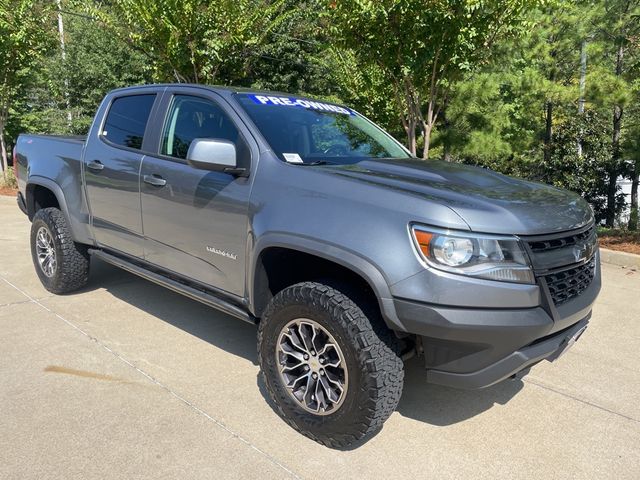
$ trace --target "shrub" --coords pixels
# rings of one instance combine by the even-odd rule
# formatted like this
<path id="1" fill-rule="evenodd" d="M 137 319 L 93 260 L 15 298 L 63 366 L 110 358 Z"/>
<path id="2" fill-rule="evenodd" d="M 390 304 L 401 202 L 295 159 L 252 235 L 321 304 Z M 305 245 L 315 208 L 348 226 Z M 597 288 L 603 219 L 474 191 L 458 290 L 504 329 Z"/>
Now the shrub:
<path id="1" fill-rule="evenodd" d="M 9 167 L 7 171 L 4 175 L 0 176 L 0 187 L 11 188 L 16 189 L 18 185 L 17 184 L 17 180 L 13 168 Z"/>

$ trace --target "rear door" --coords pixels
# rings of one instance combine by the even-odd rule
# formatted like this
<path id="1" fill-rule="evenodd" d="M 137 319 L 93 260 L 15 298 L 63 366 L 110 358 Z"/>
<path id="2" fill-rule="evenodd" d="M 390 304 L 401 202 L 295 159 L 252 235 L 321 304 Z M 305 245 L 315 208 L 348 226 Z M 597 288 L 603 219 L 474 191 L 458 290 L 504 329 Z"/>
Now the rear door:
<path id="1" fill-rule="evenodd" d="M 154 91 L 138 90 L 136 94 L 130 92 L 114 96 L 108 104 L 102 106 L 96 117 L 104 119 L 100 125 L 95 125 L 88 140 L 84 158 L 85 184 L 95 239 L 99 246 L 125 253 L 137 257 L 143 257 L 143 236 L 140 202 L 139 172 L 144 154 L 146 135 L 158 94 Z"/>
<path id="2" fill-rule="evenodd" d="M 245 257 L 248 229 L 247 213 L 252 177 L 238 177 L 225 173 L 197 169 L 187 164 L 186 155 L 191 141 L 196 138 L 211 138 L 229 140 L 236 145 L 238 165 L 251 169 L 252 148 L 257 157 L 257 146 L 238 116 L 226 103 L 215 94 L 206 90 L 182 87 L 166 92 L 163 102 L 164 121 L 157 133 L 157 154 L 144 156 L 141 171 L 141 199 L 145 241 L 145 260 L 153 264 L 195 281 L 238 296 L 244 295 Z"/>

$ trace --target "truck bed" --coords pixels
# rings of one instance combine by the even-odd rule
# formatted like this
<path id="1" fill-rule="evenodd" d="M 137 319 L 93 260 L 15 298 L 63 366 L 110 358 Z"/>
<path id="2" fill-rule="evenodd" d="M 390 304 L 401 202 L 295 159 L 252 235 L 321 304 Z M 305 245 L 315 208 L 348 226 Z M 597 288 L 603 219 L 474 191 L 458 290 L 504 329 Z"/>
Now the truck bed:
<path id="1" fill-rule="evenodd" d="M 80 165 L 86 137 L 78 136 L 38 135 L 19 135 L 16 148 L 17 156 L 17 167 L 19 171 L 19 179 L 26 179 L 27 165 L 32 174 L 53 180 L 62 186 L 71 181 L 80 182 Z M 24 185 L 19 181 L 19 189 L 23 192 Z M 74 178 L 66 178 L 72 174 Z"/>
<path id="2" fill-rule="evenodd" d="M 27 176 L 33 187 L 40 185 L 49 189 L 61 197 L 65 196 L 67 205 L 75 213 L 70 218 L 70 225 L 74 233 L 79 232 L 86 220 L 87 207 L 83 197 L 81 165 L 86 136 L 71 136 L 26 134 L 18 137 L 15 163 L 18 173 L 18 185 L 21 196 L 26 200 L 26 182 Z"/>

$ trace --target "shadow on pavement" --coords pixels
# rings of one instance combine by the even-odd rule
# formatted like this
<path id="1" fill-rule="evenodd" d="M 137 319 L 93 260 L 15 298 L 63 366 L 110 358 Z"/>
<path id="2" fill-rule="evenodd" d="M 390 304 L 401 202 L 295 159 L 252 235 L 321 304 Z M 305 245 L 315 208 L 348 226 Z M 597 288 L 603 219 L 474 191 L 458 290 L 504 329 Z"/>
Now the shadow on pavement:
<path id="1" fill-rule="evenodd" d="M 476 416 L 491 408 L 496 404 L 504 405 L 523 388 L 523 382 L 519 380 L 507 380 L 490 387 L 479 390 L 462 390 L 427 383 L 424 369 L 421 363 L 421 359 L 413 358 L 405 364 L 405 385 L 402 397 L 397 410 L 403 416 L 438 426 L 445 426 L 454 424 Z"/>
<path id="2" fill-rule="evenodd" d="M 115 297 L 215 346 L 232 354 L 247 359 L 257 366 L 256 337 L 256 327 L 228 316 L 202 304 L 93 258 L 90 281 L 84 291 L 104 288 Z M 491 408 L 496 404 L 505 404 L 524 387 L 521 381 L 505 381 L 486 389 L 468 391 L 428 384 L 419 358 L 413 358 L 405 364 L 405 384 L 402 398 L 397 410 L 403 416 L 437 426 L 451 425 L 473 417 Z M 262 395 L 271 407 L 275 408 L 258 374 L 257 385 Z"/>
<path id="3" fill-rule="evenodd" d="M 257 333 L 255 326 L 237 319 L 177 293 L 96 259 L 92 259 L 90 279 L 88 284 L 81 292 L 87 292 L 98 289 L 105 289 L 116 298 L 207 342 L 234 355 L 244 358 L 257 365 L 256 337 Z"/>

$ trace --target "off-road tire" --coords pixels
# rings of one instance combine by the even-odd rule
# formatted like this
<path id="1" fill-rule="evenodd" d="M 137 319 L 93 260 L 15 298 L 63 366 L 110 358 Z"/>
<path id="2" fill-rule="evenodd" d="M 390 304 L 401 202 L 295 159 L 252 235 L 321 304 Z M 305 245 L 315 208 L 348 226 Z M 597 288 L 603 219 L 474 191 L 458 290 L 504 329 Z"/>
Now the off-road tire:
<path id="1" fill-rule="evenodd" d="M 401 396 L 404 376 L 403 363 L 400 356 L 400 346 L 393 332 L 388 329 L 380 317 L 377 307 L 373 302 L 359 299 L 359 295 L 342 286 L 338 289 L 323 283 L 303 282 L 289 287 L 276 294 L 267 307 L 259 325 L 258 334 L 258 353 L 262 377 L 267 390 L 276 407 L 278 414 L 295 429 L 314 440 L 331 448 L 344 448 L 376 432 L 396 408 Z M 298 318 L 312 319 L 330 332 L 342 350 L 348 370 L 349 382 L 344 401 L 337 410 L 329 415 L 317 415 L 304 410 L 288 393 L 279 373 L 276 354 L 277 342 L 281 331 L 288 322 Z"/>
<path id="2" fill-rule="evenodd" d="M 45 288 L 52 293 L 61 294 L 72 292 L 85 286 L 88 280 L 90 259 L 86 246 L 73 241 L 69 227 L 63 213 L 57 208 L 49 207 L 37 211 L 33 219 L 31 229 L 31 250 L 34 266 L 40 280 Z M 39 263 L 36 248 L 36 236 L 41 227 L 46 228 L 51 236 L 55 252 L 57 265 L 52 276 L 48 277 L 43 271 Z"/>

